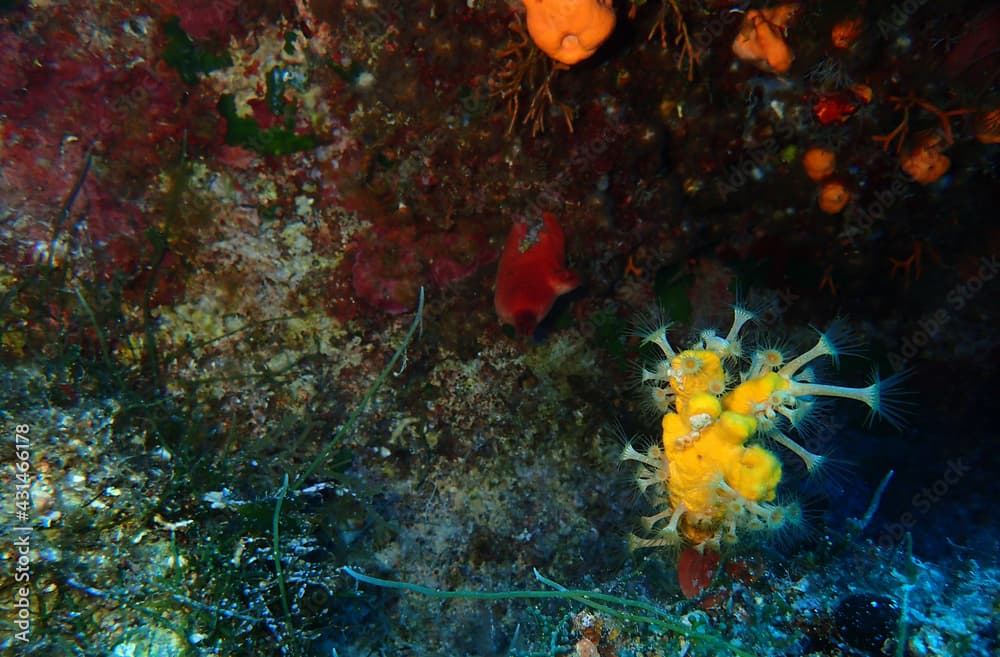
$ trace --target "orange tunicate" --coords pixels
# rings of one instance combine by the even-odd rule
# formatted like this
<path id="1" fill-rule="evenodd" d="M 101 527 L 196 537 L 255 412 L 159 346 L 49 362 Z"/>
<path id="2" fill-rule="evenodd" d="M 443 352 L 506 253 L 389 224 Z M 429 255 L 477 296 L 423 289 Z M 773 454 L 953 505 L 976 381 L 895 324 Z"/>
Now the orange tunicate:
<path id="1" fill-rule="evenodd" d="M 901 158 L 901 168 L 915 181 L 923 185 L 931 184 L 941 178 L 950 169 L 950 160 L 942 151 L 946 145 L 944 139 L 940 136 L 932 133 L 924 136 L 907 152 Z"/>
<path id="2" fill-rule="evenodd" d="M 851 199 L 851 195 L 845 185 L 837 181 L 828 181 L 821 187 L 818 200 L 819 208 L 824 212 L 830 214 L 837 214 L 844 208 Z"/>
<path id="3" fill-rule="evenodd" d="M 806 173 L 813 181 L 819 181 L 829 176 L 834 172 L 836 165 L 836 156 L 834 152 L 823 148 L 814 147 L 809 149 L 803 157 L 802 162 Z"/>
<path id="4" fill-rule="evenodd" d="M 831 33 L 831 40 L 834 47 L 840 49 L 845 49 L 854 44 L 861 34 L 863 22 L 860 17 L 840 19 L 834 26 Z"/>
<path id="5" fill-rule="evenodd" d="M 995 144 L 1000 143 L 1000 107 L 991 110 L 983 111 L 976 114 L 974 121 L 974 130 L 977 140 L 984 144 Z"/>
<path id="6" fill-rule="evenodd" d="M 873 90 L 869 85 L 858 83 L 849 86 L 850 91 L 860 100 L 865 104 L 869 104 L 873 99 Z"/>
<path id="7" fill-rule="evenodd" d="M 798 4 L 793 3 L 760 10 L 751 10 L 746 13 L 740 29 L 732 44 L 732 51 L 739 59 L 751 63 L 761 70 L 770 73 L 785 73 L 790 69 L 794 56 L 784 38 L 787 25 L 798 9 Z"/>
<path id="8" fill-rule="evenodd" d="M 567 65 L 571 65 L 591 56 L 613 31 L 616 19 L 611 0 L 524 0 L 527 17 L 527 29 L 536 45 L 551 58 Z"/>

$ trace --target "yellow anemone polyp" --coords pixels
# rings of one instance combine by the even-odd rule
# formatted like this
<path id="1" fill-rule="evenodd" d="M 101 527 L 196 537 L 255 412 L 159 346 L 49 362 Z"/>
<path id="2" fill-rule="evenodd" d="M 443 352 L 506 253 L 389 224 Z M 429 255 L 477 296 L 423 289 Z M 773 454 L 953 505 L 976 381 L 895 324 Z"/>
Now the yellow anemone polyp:
<path id="1" fill-rule="evenodd" d="M 678 396 L 677 411 L 685 416 L 688 412 L 686 405 L 688 400 L 694 395 L 702 393 L 718 394 L 725 389 L 726 376 L 721 360 L 718 355 L 711 351 L 691 349 L 683 351 L 671 360 L 671 373 L 670 384 Z"/>
<path id="2" fill-rule="evenodd" d="M 550 57 L 564 64 L 571 65 L 591 56 L 613 31 L 616 19 L 611 0 L 524 0 L 527 17 L 527 29 L 535 44 Z"/>

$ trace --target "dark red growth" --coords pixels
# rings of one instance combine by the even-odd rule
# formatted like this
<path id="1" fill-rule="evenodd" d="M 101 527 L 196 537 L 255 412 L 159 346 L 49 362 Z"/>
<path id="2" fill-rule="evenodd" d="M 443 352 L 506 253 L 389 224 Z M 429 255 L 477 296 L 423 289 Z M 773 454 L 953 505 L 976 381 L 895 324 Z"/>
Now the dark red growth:
<path id="1" fill-rule="evenodd" d="M 495 307 L 498 315 L 503 322 L 514 326 L 521 335 L 530 334 L 551 309 L 555 301 L 559 296 L 575 289 L 579 284 L 579 277 L 565 267 L 565 236 L 559 223 L 551 213 L 543 213 L 544 227 L 529 234 L 528 224 L 521 222 L 515 223 L 511 230 L 499 263 L 495 295 Z"/>
<path id="2" fill-rule="evenodd" d="M 718 570 L 720 559 L 720 553 L 705 549 L 703 553 L 692 547 L 687 547 L 680 553 L 677 564 L 678 574 L 678 580 L 682 591 L 686 598 L 690 599 L 699 595 L 709 584 Z"/>

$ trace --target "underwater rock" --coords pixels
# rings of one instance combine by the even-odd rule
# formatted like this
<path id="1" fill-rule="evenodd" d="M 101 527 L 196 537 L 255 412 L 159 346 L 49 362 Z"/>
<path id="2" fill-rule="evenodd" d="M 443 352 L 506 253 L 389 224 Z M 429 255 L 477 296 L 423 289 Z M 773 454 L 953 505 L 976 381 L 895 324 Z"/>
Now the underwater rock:
<path id="1" fill-rule="evenodd" d="M 840 638 L 853 648 L 865 654 L 874 656 L 888 654 L 887 647 L 897 632 L 900 614 L 900 609 L 895 600 L 887 596 L 865 593 L 849 595 L 839 602 L 834 612 L 834 623 Z"/>

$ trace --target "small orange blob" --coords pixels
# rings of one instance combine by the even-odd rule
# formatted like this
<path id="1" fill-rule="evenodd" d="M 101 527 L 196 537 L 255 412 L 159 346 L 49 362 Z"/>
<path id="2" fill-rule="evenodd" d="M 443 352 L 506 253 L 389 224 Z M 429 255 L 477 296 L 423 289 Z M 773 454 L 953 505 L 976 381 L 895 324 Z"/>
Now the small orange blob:
<path id="1" fill-rule="evenodd" d="M 831 33 L 831 40 L 832 44 L 835 48 L 842 49 L 848 48 L 855 43 L 862 33 L 862 27 L 863 23 L 861 17 L 852 17 L 840 20 L 834 26 Z"/>
<path id="2" fill-rule="evenodd" d="M 836 165 L 836 156 L 834 152 L 827 149 L 817 147 L 813 147 L 808 150 L 803 157 L 802 162 L 806 173 L 813 181 L 819 181 L 830 176 L 834 172 Z"/>
<path id="3" fill-rule="evenodd" d="M 818 202 L 820 210 L 828 214 L 836 214 L 843 210 L 851 198 L 851 194 L 843 183 L 836 181 L 828 181 L 821 186 Z"/>
<path id="4" fill-rule="evenodd" d="M 580 282 L 578 276 L 565 266 L 565 238 L 563 230 L 553 214 L 546 212 L 543 216 L 543 228 L 530 231 L 528 224 L 521 222 L 515 223 L 510 232 L 500 260 L 495 289 L 495 308 L 498 315 L 505 324 L 513 325 L 521 335 L 531 334 L 537 325 L 549 312 L 558 297 L 576 288 Z"/>
<path id="5" fill-rule="evenodd" d="M 524 0 L 527 17 L 527 29 L 536 45 L 551 58 L 569 66 L 591 56 L 613 31 L 616 19 L 611 0 Z"/>
<path id="6" fill-rule="evenodd" d="M 732 44 L 732 51 L 741 60 L 752 64 L 761 70 L 770 73 L 785 73 L 790 69 L 794 56 L 784 38 L 788 24 L 798 8 L 798 4 L 789 4 L 760 10 L 751 10 L 746 13 L 740 29 Z"/>
<path id="7" fill-rule="evenodd" d="M 923 185 L 927 185 L 935 182 L 943 176 L 950 168 L 950 159 L 942 152 L 946 144 L 945 140 L 937 134 L 932 133 L 924 135 L 915 146 L 901 156 L 901 168 L 916 182 Z"/>
<path id="8" fill-rule="evenodd" d="M 850 90 L 855 96 L 865 104 L 871 103 L 873 96 L 873 89 L 868 85 L 860 83 L 855 84 L 851 85 Z"/>

